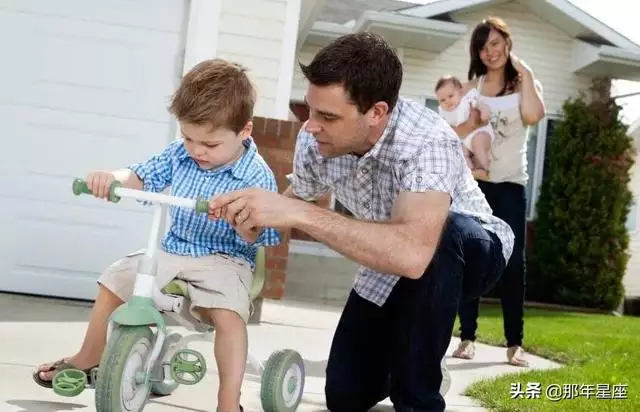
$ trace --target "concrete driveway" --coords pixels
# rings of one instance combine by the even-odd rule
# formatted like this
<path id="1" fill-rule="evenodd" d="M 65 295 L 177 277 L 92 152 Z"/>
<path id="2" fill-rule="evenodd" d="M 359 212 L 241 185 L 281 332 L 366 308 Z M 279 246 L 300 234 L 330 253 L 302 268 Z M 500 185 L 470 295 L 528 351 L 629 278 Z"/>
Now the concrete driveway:
<path id="1" fill-rule="evenodd" d="M 74 398 L 59 397 L 50 390 L 38 386 L 32 381 L 31 374 L 37 364 L 55 360 L 75 353 L 84 335 L 89 312 L 89 304 L 4 294 L 0 294 L 0 412 L 82 412 L 95 410 L 92 389 Z M 323 394 L 325 365 L 332 336 L 341 308 L 289 301 L 269 301 L 264 303 L 262 324 L 249 326 L 249 349 L 260 359 L 265 360 L 272 351 L 285 348 L 297 349 L 305 359 L 307 376 L 303 401 L 298 410 L 302 412 L 317 412 L 326 411 Z M 522 370 L 505 364 L 505 349 L 478 344 L 474 361 L 446 360 L 452 375 L 452 386 L 446 397 L 448 411 L 484 411 L 473 400 L 462 395 L 466 387 L 475 380 Z M 180 388 L 170 396 L 151 400 L 144 412 L 182 411 L 187 412 L 211 412 L 215 410 L 217 383 L 216 369 L 211 367 L 204 381 L 194 386 Z M 244 384 L 242 401 L 246 412 L 261 412 L 258 377 L 249 368 Z M 208 365 L 215 365 L 211 343 L 199 342 L 192 345 L 206 356 Z M 559 365 L 531 355 L 532 368 L 551 368 Z M 387 399 L 374 410 L 378 411 L 393 411 Z M 449 354 L 459 341 L 455 337 L 451 343 Z M 185 329 L 174 327 L 183 334 Z"/>

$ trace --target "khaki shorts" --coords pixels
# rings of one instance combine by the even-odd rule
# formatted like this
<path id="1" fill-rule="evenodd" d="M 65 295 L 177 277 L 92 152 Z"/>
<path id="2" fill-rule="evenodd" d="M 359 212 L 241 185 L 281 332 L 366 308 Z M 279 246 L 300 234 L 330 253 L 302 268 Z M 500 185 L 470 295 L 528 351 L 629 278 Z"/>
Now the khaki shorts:
<path id="1" fill-rule="evenodd" d="M 196 319 L 204 321 L 196 310 L 198 308 L 222 308 L 236 312 L 247 324 L 250 310 L 250 293 L 253 274 L 250 264 L 242 259 L 221 254 L 217 254 L 200 257 L 184 256 L 170 254 L 158 249 L 156 282 L 160 290 L 175 278 L 188 282 L 188 290 L 191 303 L 190 312 Z M 124 301 L 128 300 L 133 292 L 139 261 L 144 255 L 144 250 L 129 255 L 115 262 L 104 271 L 97 281 Z"/>

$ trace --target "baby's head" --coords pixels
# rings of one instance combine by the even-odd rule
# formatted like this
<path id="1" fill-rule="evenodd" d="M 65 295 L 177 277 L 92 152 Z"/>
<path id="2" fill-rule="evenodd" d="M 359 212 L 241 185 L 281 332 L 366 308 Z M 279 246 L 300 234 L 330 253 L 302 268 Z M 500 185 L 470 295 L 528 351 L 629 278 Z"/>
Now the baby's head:
<path id="1" fill-rule="evenodd" d="M 233 162 L 243 154 L 243 142 L 252 132 L 252 119 L 256 96 L 255 90 L 243 67 L 221 59 L 214 59 L 201 62 L 191 69 L 183 78 L 173 97 L 169 110 L 178 120 L 187 152 L 201 168 L 210 169 Z"/>
<path id="2" fill-rule="evenodd" d="M 440 78 L 436 85 L 435 90 L 436 96 L 441 107 L 445 110 L 449 111 L 457 107 L 462 97 L 462 85 L 459 79 L 454 76 L 447 75 Z"/>

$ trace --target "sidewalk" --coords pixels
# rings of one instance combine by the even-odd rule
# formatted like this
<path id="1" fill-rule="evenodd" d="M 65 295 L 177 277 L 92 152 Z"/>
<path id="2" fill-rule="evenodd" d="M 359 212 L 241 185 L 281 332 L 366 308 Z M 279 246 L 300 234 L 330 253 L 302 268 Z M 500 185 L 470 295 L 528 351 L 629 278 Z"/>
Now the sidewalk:
<path id="1" fill-rule="evenodd" d="M 89 309 L 88 304 L 0 294 L 0 339 L 0 412 L 32 412 L 95 411 L 92 390 L 88 390 L 74 398 L 59 397 L 50 390 L 38 387 L 32 380 L 31 373 L 37 364 L 55 360 L 70 355 L 76 351 L 84 335 Z M 249 349 L 260 359 L 266 359 L 273 350 L 291 348 L 299 351 L 306 360 L 305 394 L 299 412 L 326 412 L 323 393 L 326 360 L 333 332 L 338 319 L 340 308 L 289 301 L 267 301 L 263 307 L 262 324 L 249 326 Z M 523 370 L 505 364 L 505 349 L 478 344 L 476 348 L 476 357 L 472 362 L 448 358 L 447 362 L 452 376 L 452 386 L 446 397 L 447 411 L 470 412 L 485 411 L 475 401 L 461 394 L 469 384 L 479 379 Z M 210 368 L 204 380 L 196 386 L 180 388 L 170 396 L 151 400 L 144 412 L 182 411 L 187 412 L 209 412 L 214 410 L 217 379 L 211 344 L 197 341 L 192 347 L 202 352 Z M 261 412 L 257 377 L 248 369 L 241 398 L 246 412 Z M 558 365 L 530 354 L 531 368 L 550 368 Z M 386 399 L 375 411 L 393 411 L 390 402 Z M 453 338 L 448 354 L 458 343 L 458 339 Z M 183 328 L 173 327 L 183 333 Z"/>

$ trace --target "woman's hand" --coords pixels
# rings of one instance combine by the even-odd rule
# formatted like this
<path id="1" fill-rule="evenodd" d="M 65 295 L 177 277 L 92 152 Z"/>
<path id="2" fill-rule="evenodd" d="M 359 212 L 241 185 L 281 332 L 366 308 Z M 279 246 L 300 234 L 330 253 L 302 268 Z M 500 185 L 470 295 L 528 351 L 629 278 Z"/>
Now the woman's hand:
<path id="1" fill-rule="evenodd" d="M 510 59 L 514 67 L 519 74 L 522 75 L 528 74 L 532 74 L 532 70 L 528 64 L 518 57 L 515 53 L 511 52 L 510 55 Z"/>

